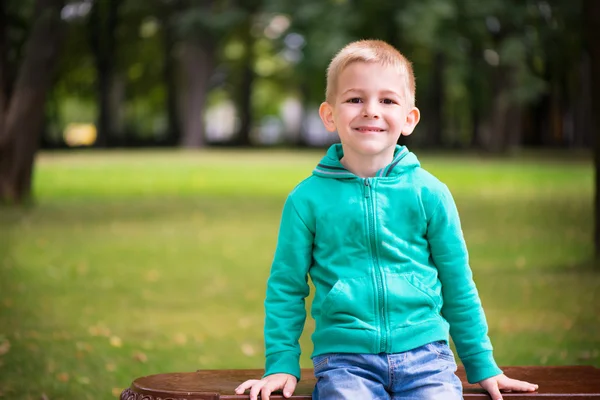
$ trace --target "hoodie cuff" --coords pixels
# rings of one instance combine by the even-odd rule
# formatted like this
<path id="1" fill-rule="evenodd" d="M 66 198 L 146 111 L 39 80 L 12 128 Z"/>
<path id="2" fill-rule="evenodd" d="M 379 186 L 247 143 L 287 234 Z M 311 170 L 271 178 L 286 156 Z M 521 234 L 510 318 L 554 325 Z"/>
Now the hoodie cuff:
<path id="1" fill-rule="evenodd" d="M 290 374 L 296 377 L 299 382 L 300 380 L 300 374 L 299 355 L 292 352 L 277 352 L 266 357 L 266 364 L 264 377 L 277 373 L 283 373 Z"/>
<path id="2" fill-rule="evenodd" d="M 468 356 L 461 360 L 465 368 L 468 382 L 472 384 L 497 375 L 502 374 L 502 370 L 497 365 L 493 357 L 492 351 L 485 351 Z"/>

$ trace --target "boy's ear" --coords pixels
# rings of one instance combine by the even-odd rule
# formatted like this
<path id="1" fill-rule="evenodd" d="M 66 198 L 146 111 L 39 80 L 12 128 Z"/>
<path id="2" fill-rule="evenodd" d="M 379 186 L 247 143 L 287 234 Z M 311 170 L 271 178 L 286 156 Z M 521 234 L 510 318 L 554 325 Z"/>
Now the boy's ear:
<path id="1" fill-rule="evenodd" d="M 333 109 L 331 105 L 327 102 L 323 102 L 319 108 L 319 114 L 322 121 L 326 129 L 330 132 L 336 131 L 333 115 Z"/>
<path id="2" fill-rule="evenodd" d="M 418 123 L 420 119 L 420 112 L 418 108 L 414 107 L 408 112 L 404 126 L 402 130 L 402 135 L 404 136 L 408 136 L 411 134 Z"/>

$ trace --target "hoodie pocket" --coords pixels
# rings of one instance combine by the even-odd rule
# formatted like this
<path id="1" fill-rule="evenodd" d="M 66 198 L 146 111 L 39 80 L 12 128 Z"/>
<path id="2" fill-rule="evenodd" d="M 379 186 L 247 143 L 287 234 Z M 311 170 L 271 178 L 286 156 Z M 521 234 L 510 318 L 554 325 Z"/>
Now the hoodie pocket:
<path id="1" fill-rule="evenodd" d="M 377 326 L 373 312 L 374 306 L 374 301 L 373 284 L 371 278 L 366 276 L 354 278 L 338 280 L 323 300 L 321 307 L 321 320 L 328 325 L 335 325 L 340 328 L 353 329 L 363 329 L 372 330 Z"/>
<path id="2" fill-rule="evenodd" d="M 387 284 L 387 296 L 388 308 L 390 315 L 391 328 L 402 328 L 440 318 L 439 314 L 441 299 L 439 295 L 433 290 L 421 282 L 413 273 L 409 274 L 389 274 L 386 276 Z"/>

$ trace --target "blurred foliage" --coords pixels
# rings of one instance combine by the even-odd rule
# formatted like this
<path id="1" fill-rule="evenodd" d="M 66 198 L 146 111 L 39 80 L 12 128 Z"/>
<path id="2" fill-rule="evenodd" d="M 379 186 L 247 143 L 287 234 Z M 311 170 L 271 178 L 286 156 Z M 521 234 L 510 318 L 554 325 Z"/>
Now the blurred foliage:
<path id="1" fill-rule="evenodd" d="M 253 127 L 265 116 L 280 116 L 281 102 L 290 97 L 298 99 L 307 109 L 317 106 L 324 98 L 326 65 L 337 50 L 350 41 L 363 38 L 383 39 L 395 45 L 413 61 L 418 86 L 417 101 L 426 114 L 423 124 L 442 130 L 446 138 L 437 144 L 452 144 L 454 129 L 463 144 L 473 136 L 481 123 L 492 119 L 499 98 L 522 111 L 524 127 L 531 120 L 536 121 L 533 144 L 589 144 L 585 105 L 576 105 L 578 99 L 587 99 L 582 88 L 586 86 L 586 58 L 581 30 L 581 0 L 409 0 L 398 2 L 383 0 L 307 0 L 300 2 L 281 0 L 158 0 L 150 2 L 139 0 L 124 0 L 119 3 L 114 52 L 111 56 L 114 110 L 123 110 L 114 117 L 119 123 L 116 135 L 139 135 L 152 130 L 151 138 L 166 134 L 167 102 L 169 96 L 181 99 L 186 89 L 180 65 L 184 43 L 197 43 L 214 53 L 215 61 L 207 88 L 198 89 L 209 93 L 219 89 L 243 113 L 248 97 Z M 90 10 L 94 4 L 98 7 L 100 31 L 106 33 L 107 0 L 79 0 L 68 3 L 75 11 L 68 17 L 69 27 L 52 101 L 56 103 L 48 114 L 50 130 L 57 130 L 69 123 L 76 119 L 89 119 L 88 111 L 75 118 L 64 110 L 64 103 L 81 102 L 83 108 L 98 107 L 96 82 L 98 77 L 90 41 Z M 33 1 L 9 0 L 8 4 L 10 61 L 17 62 Z M 543 125 L 542 120 L 557 119 L 566 127 L 574 113 L 577 117 L 574 140 L 564 128 Z M 166 83 L 169 73 L 177 85 L 172 89 Z M 425 134 L 422 142 L 432 138 Z M 437 113 L 442 120 L 436 125 Z M 171 61 L 170 72 L 164 72 Z"/>

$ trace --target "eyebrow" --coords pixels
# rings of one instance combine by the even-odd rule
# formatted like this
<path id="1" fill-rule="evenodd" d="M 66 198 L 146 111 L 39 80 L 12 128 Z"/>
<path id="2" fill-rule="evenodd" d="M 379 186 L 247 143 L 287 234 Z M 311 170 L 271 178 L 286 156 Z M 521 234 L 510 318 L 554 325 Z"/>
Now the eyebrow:
<path id="1" fill-rule="evenodd" d="M 402 97 L 397 92 L 390 90 L 382 90 L 380 93 L 380 94 L 385 95 L 395 95 L 393 96 Z M 362 89 L 352 88 L 341 93 L 342 96 L 345 95 L 350 92 L 357 92 L 362 93 L 363 91 Z"/>

